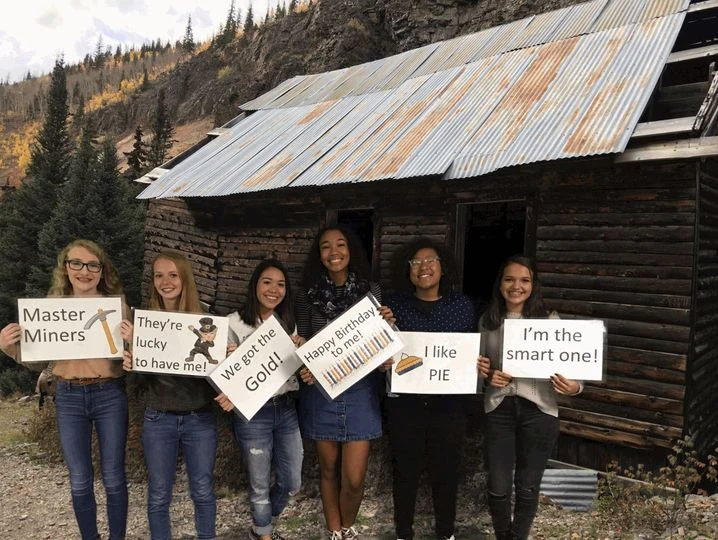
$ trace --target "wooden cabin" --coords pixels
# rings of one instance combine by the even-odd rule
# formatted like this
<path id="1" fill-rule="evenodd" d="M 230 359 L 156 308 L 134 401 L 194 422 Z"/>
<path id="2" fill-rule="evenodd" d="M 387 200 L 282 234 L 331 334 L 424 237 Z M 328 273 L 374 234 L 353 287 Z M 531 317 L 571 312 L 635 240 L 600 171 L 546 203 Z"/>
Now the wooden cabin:
<path id="1" fill-rule="evenodd" d="M 324 224 L 343 223 L 357 232 L 370 255 L 375 278 L 390 288 L 391 260 L 398 248 L 418 235 L 430 236 L 452 248 L 459 263 L 463 291 L 480 302 L 487 298 L 498 266 L 506 256 L 520 251 L 537 259 L 548 305 L 566 318 L 603 318 L 608 330 L 606 381 L 588 384 L 580 396 L 560 400 L 561 438 L 554 456 L 561 461 L 601 469 L 611 460 L 656 465 L 675 439 L 691 434 L 701 452 L 713 449 L 718 437 L 718 247 L 718 78 L 714 72 L 718 49 L 718 1 L 596 0 L 335 72 L 296 77 L 243 106 L 239 117 L 210 133 L 205 141 L 139 180 L 151 183 L 139 197 L 150 200 L 146 232 L 146 260 L 165 247 L 183 251 L 193 263 L 203 301 L 215 312 L 223 315 L 241 305 L 249 276 L 259 259 L 273 255 L 285 261 L 296 282 L 314 236 Z"/>

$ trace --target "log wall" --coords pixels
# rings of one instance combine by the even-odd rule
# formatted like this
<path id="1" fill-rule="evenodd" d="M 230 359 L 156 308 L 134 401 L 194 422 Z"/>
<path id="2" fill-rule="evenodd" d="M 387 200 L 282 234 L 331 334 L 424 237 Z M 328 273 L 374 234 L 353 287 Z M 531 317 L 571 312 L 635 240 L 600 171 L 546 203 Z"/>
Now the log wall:
<path id="1" fill-rule="evenodd" d="M 709 159 L 699 170 L 698 225 L 698 260 L 696 268 L 695 311 L 693 354 L 689 370 L 688 393 L 686 401 L 686 421 L 688 425 L 688 432 L 694 437 L 698 450 L 705 453 L 714 453 L 718 443 L 718 380 L 715 375 L 718 370 L 718 267 L 718 161 Z"/>
<path id="2" fill-rule="evenodd" d="M 391 285 L 391 263 L 397 249 L 418 235 L 430 236 L 461 255 L 463 235 L 460 204 L 526 200 L 526 253 L 537 258 L 547 303 L 563 317 L 602 318 L 607 324 L 607 377 L 604 383 L 588 383 L 582 396 L 560 400 L 562 437 L 555 458 L 601 469 L 613 458 L 636 456 L 638 461 L 648 463 L 656 449 L 666 449 L 687 430 L 715 439 L 716 386 L 706 375 L 717 359 L 710 326 L 718 319 L 718 295 L 713 292 L 718 270 L 718 180 L 707 176 L 700 186 L 701 224 L 699 284 L 700 298 L 696 329 L 695 359 L 689 371 L 692 338 L 697 198 L 695 166 L 691 163 L 613 166 L 607 158 L 564 164 L 543 164 L 458 182 L 444 182 L 430 179 L 330 187 L 315 191 L 285 190 L 256 197 L 244 196 L 190 202 L 162 201 L 151 203 L 148 217 L 147 258 L 163 246 L 186 252 L 198 274 L 202 297 L 220 315 L 236 309 L 244 302 L 247 280 L 258 260 L 272 255 L 287 263 L 293 284 L 297 284 L 310 245 L 317 230 L 340 209 L 373 208 L 374 240 L 374 276 L 388 289 Z"/>

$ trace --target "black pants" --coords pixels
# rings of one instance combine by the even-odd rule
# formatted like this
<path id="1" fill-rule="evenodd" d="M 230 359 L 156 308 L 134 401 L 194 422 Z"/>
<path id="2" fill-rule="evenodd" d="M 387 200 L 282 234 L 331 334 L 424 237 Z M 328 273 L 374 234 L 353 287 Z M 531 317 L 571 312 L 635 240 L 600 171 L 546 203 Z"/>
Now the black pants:
<path id="1" fill-rule="evenodd" d="M 520 397 L 505 397 L 497 408 L 486 415 L 487 427 L 486 437 L 488 474 L 489 508 L 497 539 L 517 539 L 522 540 L 527 539 L 538 507 L 539 489 L 543 473 L 559 433 L 559 418 L 543 413 L 533 402 Z M 515 505 L 513 519 L 511 513 L 512 483 L 515 487 Z"/>
<path id="2" fill-rule="evenodd" d="M 397 538 L 413 539 L 413 524 L 419 479 L 424 466 L 428 466 L 428 474 L 432 493 L 437 537 L 450 537 L 454 532 L 458 483 L 463 441 L 465 437 L 466 421 L 464 405 L 461 397 L 449 396 L 427 396 L 404 395 L 385 399 L 389 433 L 392 450 L 394 519 Z"/>

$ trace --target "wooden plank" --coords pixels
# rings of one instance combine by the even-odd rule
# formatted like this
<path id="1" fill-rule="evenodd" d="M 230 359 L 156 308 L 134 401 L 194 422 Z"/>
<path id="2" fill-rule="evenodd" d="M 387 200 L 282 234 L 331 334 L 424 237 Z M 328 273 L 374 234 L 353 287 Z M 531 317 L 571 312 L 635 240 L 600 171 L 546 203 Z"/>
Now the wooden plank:
<path id="1" fill-rule="evenodd" d="M 694 226 L 643 226 L 627 225 L 623 226 L 569 225 L 552 225 L 550 226 L 538 226 L 536 235 L 543 240 L 595 240 L 610 241 L 614 240 L 644 242 L 693 242 L 694 236 Z"/>
<path id="2" fill-rule="evenodd" d="M 659 424 L 641 421 L 630 418 L 624 418 L 598 413 L 562 407 L 560 411 L 560 419 L 567 421 L 571 421 L 584 424 L 612 429 L 654 437 L 675 439 L 682 436 L 682 429 Z"/>
<path id="3" fill-rule="evenodd" d="M 654 136 L 682 134 L 693 132 L 693 127 L 696 120 L 696 116 L 686 116 L 688 117 L 674 118 L 649 122 L 638 123 L 631 137 L 631 140 Z"/>
<path id="4" fill-rule="evenodd" d="M 681 214 L 670 212 L 649 212 L 643 213 L 633 212 L 593 213 L 589 212 L 583 213 L 572 213 L 550 212 L 544 211 L 538 217 L 539 224 L 543 226 L 550 225 L 584 225 L 588 226 L 605 225 L 636 226 L 687 225 L 695 226 L 695 216 L 687 213 Z"/>
<path id="5" fill-rule="evenodd" d="M 540 280 L 548 286 L 582 289 L 597 289 L 657 294 L 664 293 L 682 295 L 691 295 L 691 280 L 660 279 L 629 277 L 567 275 L 554 273 L 543 273 Z"/>
<path id="6" fill-rule="evenodd" d="M 626 292 L 621 292 L 601 290 L 568 289 L 544 286 L 543 291 L 544 296 L 547 300 L 562 299 L 607 302 L 620 303 L 626 301 L 627 297 Z M 630 300 L 633 305 L 638 305 L 677 308 L 683 308 L 685 309 L 690 307 L 690 296 L 685 296 L 643 293 L 630 293 Z"/>
<path id="7" fill-rule="evenodd" d="M 718 136 L 709 136 L 685 140 L 651 143 L 627 149 L 623 153 L 618 155 L 614 160 L 615 163 L 623 163 L 668 160 L 680 160 L 711 157 L 718 156 Z"/>
<path id="8" fill-rule="evenodd" d="M 671 243 L 653 242 L 639 242 L 619 240 L 604 241 L 598 240 L 546 240 L 539 238 L 537 244 L 537 252 L 546 250 L 551 251 L 583 251 L 606 252 L 616 252 L 640 254 L 646 253 L 669 254 L 692 255 L 694 251 L 694 246 L 693 242 L 675 242 Z"/>
<path id="9" fill-rule="evenodd" d="M 648 365 L 685 372 L 687 363 L 687 355 L 683 354 L 675 354 L 613 346 L 608 346 L 607 351 L 609 359 L 632 363 Z"/>
<path id="10" fill-rule="evenodd" d="M 670 448 L 672 444 L 670 440 L 628 433 L 608 428 L 601 428 L 568 421 L 561 421 L 560 424 L 561 433 L 594 440 L 606 443 L 613 443 L 638 448 L 650 448 L 656 446 L 660 446 Z"/>
<path id="11" fill-rule="evenodd" d="M 669 64 L 688 60 L 718 56 L 718 44 L 713 44 L 705 46 L 673 52 L 669 55 L 665 64 Z"/>
<path id="12" fill-rule="evenodd" d="M 706 1 L 696 2 L 691 4 L 688 8 L 687 12 L 692 13 L 705 10 L 718 8 L 718 0 L 704 0 Z"/>
<path id="13" fill-rule="evenodd" d="M 618 390 L 624 393 L 621 398 L 623 404 L 637 407 L 648 408 L 648 403 L 657 401 L 662 398 L 668 401 L 673 400 L 680 402 L 681 408 L 685 393 L 685 387 L 680 385 L 643 380 L 618 376 L 611 376 L 604 382 L 593 381 L 587 384 L 584 393 L 586 397 L 596 394 L 591 389 L 597 390 L 598 393 L 610 390 Z M 680 411 L 672 410 L 670 412 L 677 413 Z M 665 402 L 663 406 L 669 406 Z"/>
<path id="14" fill-rule="evenodd" d="M 610 303 L 590 301 L 582 301 L 555 299 L 550 299 L 551 308 L 561 313 L 570 313 L 590 318 L 597 318 L 601 319 L 609 317 L 618 319 L 639 321 L 649 323 L 663 323 L 689 326 L 690 322 L 690 310 L 686 309 L 663 308 L 654 306 L 648 307 L 622 303 Z"/>
<path id="15" fill-rule="evenodd" d="M 643 254 L 637 262 L 635 253 L 618 254 L 614 253 L 609 254 L 588 252 L 543 251 L 539 255 L 537 266 L 540 273 L 549 273 L 606 276 L 623 277 L 633 277 L 689 280 L 693 278 L 693 268 L 690 260 L 683 259 L 685 265 L 679 264 L 676 255 Z"/>
<path id="16" fill-rule="evenodd" d="M 684 424 L 684 417 L 680 414 L 669 414 L 662 410 L 649 410 L 627 406 L 622 403 L 618 404 L 602 402 L 588 399 L 583 399 L 580 394 L 579 396 L 567 397 L 558 396 L 558 400 L 559 406 L 573 408 L 578 410 L 595 412 L 628 419 L 634 419 L 646 422 L 673 427 L 682 428 Z"/>
<path id="17" fill-rule="evenodd" d="M 654 339 L 642 337 L 619 335 L 608 333 L 608 345 L 631 348 L 676 354 L 686 354 L 688 347 L 688 343 L 676 341 L 669 341 L 661 339 Z"/>
<path id="18" fill-rule="evenodd" d="M 606 371 L 610 376 L 616 375 L 638 379 L 649 379 L 653 381 L 675 384 L 686 384 L 685 374 L 678 371 L 660 368 L 660 367 L 614 361 L 609 358 L 606 362 Z"/>

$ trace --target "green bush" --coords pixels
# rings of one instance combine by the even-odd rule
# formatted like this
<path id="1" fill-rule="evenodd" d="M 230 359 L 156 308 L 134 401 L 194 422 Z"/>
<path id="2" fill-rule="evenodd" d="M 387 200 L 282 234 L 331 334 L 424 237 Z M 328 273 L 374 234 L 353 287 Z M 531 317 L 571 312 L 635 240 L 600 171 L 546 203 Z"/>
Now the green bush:
<path id="1" fill-rule="evenodd" d="M 31 374 L 28 369 L 22 366 L 14 365 L 8 365 L 10 366 L 0 367 L 0 397 L 5 397 L 18 394 L 28 394 L 33 392 L 33 382 Z"/>

